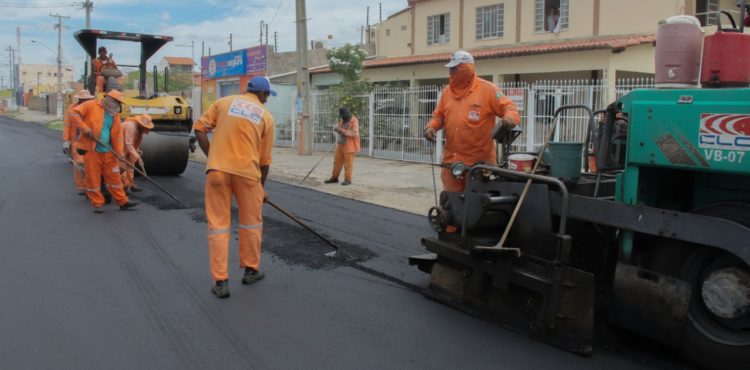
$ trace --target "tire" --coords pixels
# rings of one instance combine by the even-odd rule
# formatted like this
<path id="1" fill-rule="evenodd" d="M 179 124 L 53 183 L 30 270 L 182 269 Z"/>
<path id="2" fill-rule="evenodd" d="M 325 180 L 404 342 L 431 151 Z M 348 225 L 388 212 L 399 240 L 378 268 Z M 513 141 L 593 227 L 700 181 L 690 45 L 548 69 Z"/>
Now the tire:
<path id="1" fill-rule="evenodd" d="M 689 308 L 688 321 L 683 339 L 683 352 L 688 359 L 704 368 L 711 369 L 747 369 L 750 365 L 750 313 L 745 314 L 736 319 L 726 320 L 713 315 L 706 307 L 701 294 L 703 281 L 710 273 L 721 269 L 735 267 L 750 271 L 750 267 L 734 255 L 715 248 L 703 247 L 694 251 L 683 267 L 683 279 L 691 284 L 693 291 Z M 750 227 L 750 205 L 738 203 L 715 204 L 697 210 L 693 213 L 727 219 Z"/>

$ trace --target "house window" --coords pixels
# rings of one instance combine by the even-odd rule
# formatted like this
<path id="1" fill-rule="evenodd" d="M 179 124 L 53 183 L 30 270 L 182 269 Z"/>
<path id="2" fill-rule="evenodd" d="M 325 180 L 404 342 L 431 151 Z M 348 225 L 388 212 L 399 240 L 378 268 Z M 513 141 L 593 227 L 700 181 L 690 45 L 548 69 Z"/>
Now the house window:
<path id="1" fill-rule="evenodd" d="M 404 26 L 401 26 L 401 30 L 403 31 L 407 30 L 407 26 L 406 25 L 402 25 Z"/>
<path id="2" fill-rule="evenodd" d="M 441 15 L 428 16 L 428 20 L 427 24 L 428 28 L 428 38 L 427 45 L 446 44 L 450 42 L 450 13 L 440 14 Z"/>
<path id="3" fill-rule="evenodd" d="M 390 36 L 390 29 L 386 29 L 386 33 L 385 31 L 386 36 Z"/>
<path id="4" fill-rule="evenodd" d="M 479 40 L 483 39 L 503 37 L 504 23 L 504 4 L 494 5 L 476 8 L 476 39 Z"/>
<path id="5" fill-rule="evenodd" d="M 540 33 L 546 32 L 557 33 L 561 31 L 567 31 L 569 27 L 569 0 L 535 0 L 535 32 Z"/>
<path id="6" fill-rule="evenodd" d="M 700 22 L 702 26 L 720 25 L 719 4 L 719 0 L 698 0 L 696 4 L 696 15 Z"/>

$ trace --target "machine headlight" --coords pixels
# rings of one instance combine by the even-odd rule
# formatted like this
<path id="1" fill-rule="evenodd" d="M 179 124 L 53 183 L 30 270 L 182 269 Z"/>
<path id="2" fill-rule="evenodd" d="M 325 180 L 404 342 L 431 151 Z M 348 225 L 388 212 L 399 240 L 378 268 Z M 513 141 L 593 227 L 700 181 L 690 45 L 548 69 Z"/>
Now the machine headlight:
<path id="1" fill-rule="evenodd" d="M 466 166 L 462 163 L 461 162 L 457 162 L 452 164 L 451 169 L 451 173 L 454 177 L 458 177 L 463 175 L 463 174 L 466 170 Z"/>
<path id="2" fill-rule="evenodd" d="M 174 109 L 174 114 L 179 115 L 182 113 L 182 107 L 178 106 L 175 106 Z"/>

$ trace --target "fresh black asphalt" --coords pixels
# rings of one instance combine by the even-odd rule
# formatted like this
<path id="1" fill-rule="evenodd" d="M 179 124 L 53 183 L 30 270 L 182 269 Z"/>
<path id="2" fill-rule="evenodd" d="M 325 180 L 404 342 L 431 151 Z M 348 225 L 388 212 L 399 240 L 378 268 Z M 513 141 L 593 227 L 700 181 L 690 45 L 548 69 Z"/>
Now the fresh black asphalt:
<path id="1" fill-rule="evenodd" d="M 0 369 L 384 369 L 597 369 L 680 368 L 680 364 L 664 347 L 630 338 L 627 345 L 603 345 L 590 357 L 580 357 L 546 345 L 424 298 L 419 290 L 427 285 L 428 276 L 407 265 L 407 256 L 424 253 L 418 239 L 432 233 L 423 217 L 275 182 L 267 184 L 270 198 L 340 244 L 357 263 L 324 257 L 332 249 L 267 205 L 264 210 L 263 268 L 267 278 L 251 286 L 241 286 L 235 237 L 230 252 L 230 299 L 218 300 L 210 293 L 205 216 L 203 210 L 203 165 L 191 162 L 183 176 L 155 178 L 191 208 L 181 209 L 141 178 L 145 191 L 135 197 L 143 202 L 135 211 L 119 211 L 115 205 L 106 206 L 104 215 L 95 215 L 85 198 L 75 194 L 70 166 L 60 152 L 60 133 L 38 125 L 0 117 Z"/>

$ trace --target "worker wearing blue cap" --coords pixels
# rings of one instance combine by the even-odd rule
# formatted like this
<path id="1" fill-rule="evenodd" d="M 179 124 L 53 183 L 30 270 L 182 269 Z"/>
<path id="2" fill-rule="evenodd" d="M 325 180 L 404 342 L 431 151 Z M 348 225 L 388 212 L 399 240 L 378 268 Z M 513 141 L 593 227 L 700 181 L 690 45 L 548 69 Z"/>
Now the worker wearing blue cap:
<path id="1" fill-rule="evenodd" d="M 229 297 L 228 278 L 228 259 L 231 230 L 231 199 L 235 196 L 239 215 L 239 254 L 240 266 L 245 268 L 242 284 L 251 284 L 263 278 L 264 274 L 259 269 L 261 250 L 262 228 L 262 207 L 265 195 L 263 186 L 270 167 L 274 134 L 274 120 L 271 113 L 264 105 L 269 97 L 276 95 L 267 77 L 257 76 L 248 81 L 246 94 L 228 96 L 215 101 L 194 124 L 196 139 L 207 158 L 205 194 L 205 203 L 208 226 L 208 239 L 211 275 L 215 283 L 211 291 L 219 298 Z M 210 142 L 208 132 L 214 132 Z"/>

